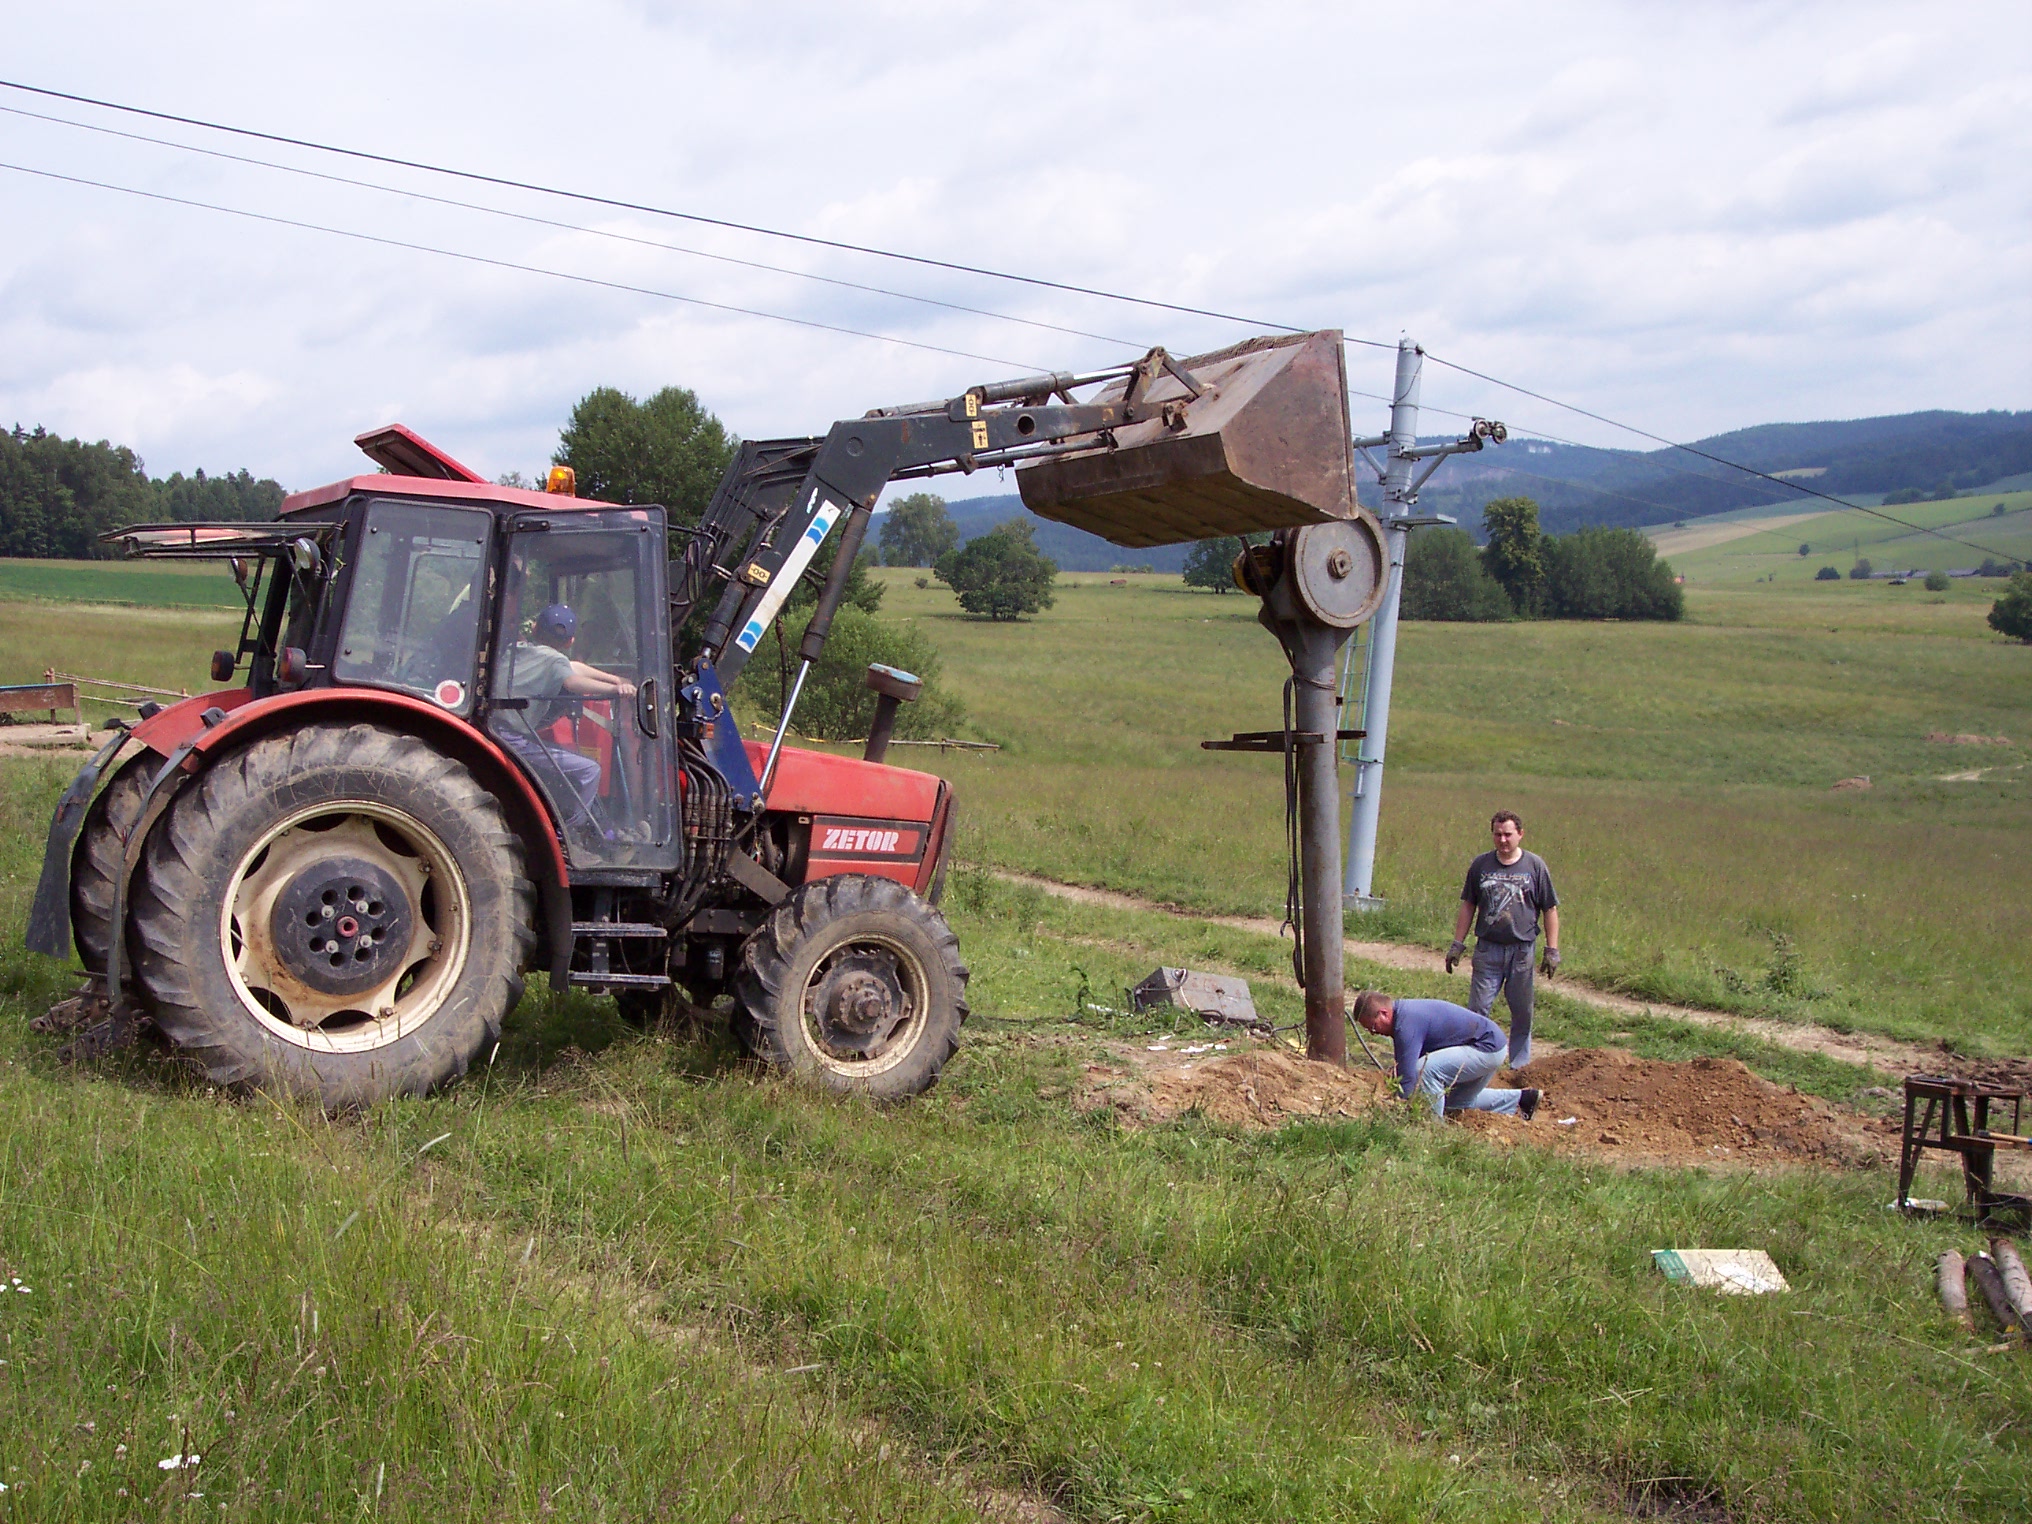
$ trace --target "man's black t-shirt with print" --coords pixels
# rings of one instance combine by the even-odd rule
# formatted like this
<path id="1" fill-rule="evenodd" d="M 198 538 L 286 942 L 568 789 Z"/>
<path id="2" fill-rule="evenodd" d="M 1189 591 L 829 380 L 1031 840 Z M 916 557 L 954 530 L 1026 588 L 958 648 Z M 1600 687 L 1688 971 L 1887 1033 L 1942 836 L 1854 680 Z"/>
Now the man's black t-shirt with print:
<path id="1" fill-rule="evenodd" d="M 1482 941 L 1521 943 L 1536 941 L 1540 913 L 1559 904 L 1549 871 L 1543 860 L 1526 849 L 1515 862 L 1504 865 L 1493 850 L 1477 856 L 1469 867 L 1461 898 L 1476 906 L 1476 933 Z"/>

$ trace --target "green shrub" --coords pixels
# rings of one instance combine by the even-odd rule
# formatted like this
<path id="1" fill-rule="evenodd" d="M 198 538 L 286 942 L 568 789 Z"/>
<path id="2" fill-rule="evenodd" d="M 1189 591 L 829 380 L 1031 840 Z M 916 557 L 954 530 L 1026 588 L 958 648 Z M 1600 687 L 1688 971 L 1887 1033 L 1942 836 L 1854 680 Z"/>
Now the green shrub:
<path id="1" fill-rule="evenodd" d="M 878 696 L 864 684 L 868 665 L 879 662 L 911 673 L 925 680 L 919 700 L 900 706 L 894 732 L 902 738 L 933 739 L 951 735 L 964 718 L 964 706 L 935 683 L 943 663 L 929 638 L 915 624 L 889 624 L 851 603 L 843 603 L 835 617 L 822 655 L 805 682 L 792 725 L 803 736 L 824 740 L 850 740 L 867 736 Z M 781 621 L 781 643 L 765 641 L 742 672 L 736 686 L 737 705 L 751 717 L 774 723 L 796 673 L 796 650 L 811 615 L 809 610 Z"/>
<path id="2" fill-rule="evenodd" d="M 1684 593 L 1673 578 L 1669 564 L 1659 560 L 1651 540 L 1636 529 L 1591 527 L 1544 541 L 1546 611 L 1554 618 L 1576 619 L 1677 620 L 1684 615 Z"/>
<path id="3" fill-rule="evenodd" d="M 1950 578 L 1944 570 L 1935 569 L 1928 572 L 1924 580 L 1924 586 L 1928 591 L 1939 592 L 1947 591 L 1950 586 Z"/>
<path id="4" fill-rule="evenodd" d="M 1824 565 L 1815 573 L 1815 580 L 1822 581 L 1837 581 L 1841 579 L 1841 575 L 1837 568 L 1831 565 Z"/>
<path id="5" fill-rule="evenodd" d="M 1022 615 L 1053 606 L 1052 585 L 1058 570 L 1056 563 L 1036 550 L 1031 524 L 1015 519 L 939 558 L 933 575 L 953 589 L 963 610 L 993 619 L 1013 621 Z"/>
<path id="6" fill-rule="evenodd" d="M 1873 569 L 1870 561 L 1866 558 L 1858 558 L 1852 567 L 1848 575 L 1851 580 L 1867 580 L 1872 574 Z"/>
<path id="7" fill-rule="evenodd" d="M 2004 594 L 1993 605 L 1988 617 L 1989 626 L 2004 636 L 2032 644 L 2032 572 L 2020 572 L 2013 575 Z"/>
<path id="8" fill-rule="evenodd" d="M 1199 541 L 1187 552 L 1182 571 L 1182 580 L 1187 587 L 1204 589 L 1221 595 L 1236 590 L 1232 575 L 1233 562 L 1249 544 L 1267 541 L 1268 535 L 1259 534 L 1251 536 L 1226 536 Z M 1118 566 L 1111 569 L 1117 572 L 1129 572 L 1148 568 Z"/>
<path id="9" fill-rule="evenodd" d="M 1405 557 L 1400 614 L 1404 619 L 1467 622 L 1483 622 L 1511 618 L 1512 606 L 1504 591 L 1487 572 L 1468 532 L 1457 528 L 1441 527 L 1412 534 Z"/>

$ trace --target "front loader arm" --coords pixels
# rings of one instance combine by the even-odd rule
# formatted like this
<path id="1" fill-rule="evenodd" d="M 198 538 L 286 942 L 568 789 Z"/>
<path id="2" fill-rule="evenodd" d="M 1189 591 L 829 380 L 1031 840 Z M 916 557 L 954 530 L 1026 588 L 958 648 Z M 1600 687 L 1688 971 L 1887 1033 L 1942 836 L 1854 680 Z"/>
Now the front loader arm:
<path id="1" fill-rule="evenodd" d="M 745 446 L 715 497 L 703 527 L 712 547 L 712 573 L 728 581 L 703 635 L 703 654 L 726 688 L 731 685 L 829 534 L 845 524 L 833 568 L 799 649 L 802 662 L 817 660 L 882 488 L 899 476 L 922 476 L 1012 463 L 1159 413 L 1160 407 L 1143 404 L 1134 385 L 1121 400 L 1093 403 L 1050 402 L 1073 386 L 1126 373 L 1120 369 L 1092 377 L 1054 375 L 977 387 L 944 402 L 883 411 L 835 424 L 823 439 Z M 1127 372 L 1179 373 L 1160 349 Z M 786 467 L 802 458 L 806 469 L 790 491 Z M 1160 406 L 1183 427 L 1184 403 L 1172 402 Z M 739 540 L 742 553 L 722 560 L 721 547 Z"/>

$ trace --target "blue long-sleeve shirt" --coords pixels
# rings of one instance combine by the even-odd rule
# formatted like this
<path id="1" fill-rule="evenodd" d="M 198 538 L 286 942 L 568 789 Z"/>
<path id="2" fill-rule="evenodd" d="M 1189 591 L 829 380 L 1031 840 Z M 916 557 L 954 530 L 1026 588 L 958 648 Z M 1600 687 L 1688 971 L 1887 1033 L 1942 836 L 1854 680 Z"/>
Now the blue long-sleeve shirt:
<path id="1" fill-rule="evenodd" d="M 1423 1059 L 1427 1054 L 1451 1047 L 1472 1047 L 1484 1052 L 1507 1051 L 1508 1039 L 1494 1022 L 1452 1002 L 1435 999 L 1403 999 L 1395 1002 L 1392 1038 L 1403 1095 L 1408 1098 L 1415 1092 Z"/>

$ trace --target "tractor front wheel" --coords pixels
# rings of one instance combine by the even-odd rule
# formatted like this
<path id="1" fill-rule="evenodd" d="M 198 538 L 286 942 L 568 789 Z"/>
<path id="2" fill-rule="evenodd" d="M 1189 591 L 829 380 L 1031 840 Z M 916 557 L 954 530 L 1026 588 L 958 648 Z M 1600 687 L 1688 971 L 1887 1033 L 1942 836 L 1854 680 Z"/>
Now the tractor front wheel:
<path id="1" fill-rule="evenodd" d="M 968 1012 L 964 994 L 969 972 L 960 960 L 957 939 L 940 913 L 899 883 L 871 876 L 841 875 L 817 880 L 794 891 L 745 943 L 735 982 L 737 1030 L 752 1051 L 774 1066 L 835 1092 L 885 1099 L 903 1099 L 929 1089 L 957 1047 L 960 1028 Z"/>
<path id="2" fill-rule="evenodd" d="M 220 1085 L 263 1086 L 315 1097 L 330 1111 L 361 1107 L 391 1096 L 420 1094 L 460 1075 L 499 1033 L 532 948 L 534 896 L 519 846 L 497 803 L 466 768 L 412 736 L 364 724 L 309 726 L 221 759 L 172 808 L 149 842 L 133 901 L 138 971 L 162 1031 Z"/>

